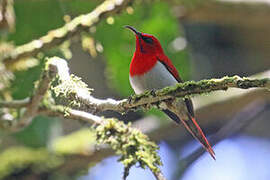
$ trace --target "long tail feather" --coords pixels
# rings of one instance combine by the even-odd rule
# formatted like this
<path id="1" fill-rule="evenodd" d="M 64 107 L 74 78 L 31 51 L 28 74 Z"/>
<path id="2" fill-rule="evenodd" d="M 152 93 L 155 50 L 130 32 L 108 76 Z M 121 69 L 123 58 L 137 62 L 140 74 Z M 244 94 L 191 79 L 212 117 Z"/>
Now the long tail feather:
<path id="1" fill-rule="evenodd" d="M 203 132 L 196 121 L 195 118 L 189 115 L 188 114 L 189 119 L 187 120 L 183 120 L 181 119 L 182 122 L 190 133 L 198 140 L 209 153 L 215 161 L 215 154 L 210 144 L 205 136 Z"/>
<path id="2" fill-rule="evenodd" d="M 186 128 L 192 135 L 192 136 L 198 140 L 209 153 L 212 157 L 214 160 L 215 158 L 215 154 L 210 144 L 205 136 L 203 132 L 196 121 L 194 117 L 192 117 L 187 111 L 187 115 L 186 118 L 181 118 L 174 113 L 169 110 L 163 110 L 168 116 L 178 124 L 180 124 L 180 122 L 182 122 Z"/>

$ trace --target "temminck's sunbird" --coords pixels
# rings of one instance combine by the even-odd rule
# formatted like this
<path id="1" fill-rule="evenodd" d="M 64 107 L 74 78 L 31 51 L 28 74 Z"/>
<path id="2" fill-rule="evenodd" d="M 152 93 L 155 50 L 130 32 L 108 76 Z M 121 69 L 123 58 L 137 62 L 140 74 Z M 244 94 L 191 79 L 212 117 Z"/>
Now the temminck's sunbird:
<path id="1" fill-rule="evenodd" d="M 133 56 L 130 66 L 129 79 L 132 87 L 136 94 L 140 94 L 147 90 L 154 90 L 161 89 L 167 86 L 172 86 L 178 83 L 183 82 L 180 77 L 176 69 L 169 58 L 165 55 L 161 45 L 157 38 L 152 35 L 144 33 L 138 31 L 134 28 L 130 26 L 124 26 L 130 30 L 135 33 L 136 39 L 136 49 Z M 185 99 L 177 101 L 177 103 L 170 103 L 170 101 L 166 102 L 167 108 L 163 110 L 166 114 L 178 124 L 183 123 L 186 128 L 203 146 L 215 160 L 215 154 L 212 148 L 198 124 L 195 119 L 192 101 L 188 98 Z"/>

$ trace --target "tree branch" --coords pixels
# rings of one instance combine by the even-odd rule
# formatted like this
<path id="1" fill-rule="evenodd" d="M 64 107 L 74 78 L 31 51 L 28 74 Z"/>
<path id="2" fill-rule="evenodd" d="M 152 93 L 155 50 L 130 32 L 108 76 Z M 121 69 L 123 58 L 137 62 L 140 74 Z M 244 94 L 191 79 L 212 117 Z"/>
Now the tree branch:
<path id="1" fill-rule="evenodd" d="M 90 125 L 97 124 L 101 124 L 103 121 L 104 120 L 100 117 L 87 112 L 82 111 L 73 109 L 59 105 L 51 105 L 48 107 L 40 107 L 38 113 L 44 115 L 54 117 L 58 117 L 66 119 L 66 118 L 70 119 L 79 120 L 83 122 L 89 123 Z"/>
<path id="2" fill-rule="evenodd" d="M 26 57 L 32 56 L 36 56 L 39 52 L 44 51 L 51 48 L 51 47 L 59 45 L 72 36 L 76 35 L 78 32 L 85 31 L 99 22 L 103 18 L 108 16 L 111 14 L 119 12 L 125 8 L 129 4 L 133 1 L 131 0 L 105 0 L 102 4 L 97 7 L 91 12 L 87 14 L 81 15 L 75 18 L 66 24 L 62 27 L 54 30 L 49 31 L 46 35 L 39 38 L 23 45 L 17 47 L 9 53 L 2 55 L 2 59 L 6 66 L 8 67 L 20 59 Z"/>
<path id="3" fill-rule="evenodd" d="M 209 93 L 215 91 L 222 90 L 226 90 L 229 88 L 238 88 L 243 89 L 256 88 L 263 88 L 270 89 L 270 78 L 255 79 L 247 78 L 242 78 L 238 76 L 234 76 L 232 77 L 224 77 L 220 79 L 216 79 L 202 80 L 197 82 L 191 81 L 183 82 L 171 87 L 167 87 L 160 90 L 152 91 L 146 91 L 145 93 L 138 95 L 134 95 L 126 99 L 121 100 L 107 99 L 103 100 L 97 99 L 90 95 L 87 89 L 83 88 L 76 88 L 70 89 L 71 94 L 66 93 L 67 86 L 63 86 L 58 88 L 59 94 L 64 91 L 64 97 L 68 96 L 73 99 L 80 103 L 80 106 L 92 111 L 93 112 L 100 112 L 108 110 L 111 110 L 119 112 L 126 112 L 131 110 L 146 109 L 146 110 L 152 107 L 163 108 L 162 102 L 179 97 L 193 96 L 193 95 Z M 69 82 L 69 84 L 74 84 L 73 80 L 70 77 L 68 66 L 64 64 L 63 73 L 59 74 L 60 80 L 64 82 Z"/>
<path id="4" fill-rule="evenodd" d="M 131 96 L 130 100 L 120 102 L 118 106 L 123 110 L 128 109 L 132 109 L 148 105 L 149 104 L 153 104 L 158 103 L 165 100 L 171 99 L 177 97 L 182 97 L 194 95 L 199 94 L 203 94 L 215 91 L 222 90 L 226 90 L 229 88 L 234 88 L 247 89 L 256 87 L 260 87 L 270 89 L 270 78 L 256 79 L 242 78 L 238 76 L 234 76 L 232 77 L 226 77 L 219 79 L 215 79 L 203 80 L 196 82 L 192 81 L 188 81 L 184 83 L 179 83 L 172 87 L 167 87 L 163 89 L 155 91 L 154 95 L 149 91 L 143 94 Z"/>
<path id="5" fill-rule="evenodd" d="M 61 81 L 66 83 L 65 85 L 60 87 L 56 88 L 58 94 L 64 94 L 64 97 L 69 96 L 69 99 L 79 102 L 81 107 L 87 107 L 87 109 L 93 112 L 100 112 L 108 110 L 111 110 L 119 112 L 126 112 L 131 110 L 144 109 L 148 109 L 157 106 L 158 108 L 162 108 L 162 102 L 171 99 L 178 97 L 192 96 L 198 94 L 202 94 L 209 93 L 213 91 L 223 90 L 227 90 L 229 88 L 236 88 L 245 89 L 257 87 L 269 89 L 270 87 L 270 78 L 255 79 L 247 78 L 242 78 L 238 76 L 229 77 L 225 77 L 220 79 L 216 79 L 202 80 L 197 82 L 191 81 L 183 82 L 171 87 L 167 87 L 160 90 L 152 91 L 146 91 L 145 93 L 138 95 L 134 95 L 127 99 L 120 100 L 108 99 L 103 100 L 94 98 L 90 93 L 89 89 L 87 89 L 87 85 L 82 82 L 78 83 L 80 79 L 76 78 L 72 79 L 69 73 L 69 69 L 67 63 L 58 57 L 59 61 L 55 61 L 55 65 L 58 70 L 58 76 Z M 16 106 L 17 102 L 0 102 L 0 107 L 5 107 Z M 22 103 L 21 106 L 27 105 Z"/>
<path id="6" fill-rule="evenodd" d="M 177 97 L 192 96 L 198 94 L 203 94 L 221 90 L 226 90 L 229 88 L 234 88 L 247 89 L 256 87 L 270 89 L 270 78 L 254 79 L 246 78 L 242 78 L 238 76 L 234 76 L 232 77 L 226 77 L 219 79 L 215 79 L 203 80 L 196 82 L 192 81 L 188 81 L 184 83 L 179 83 L 174 86 L 155 91 L 146 91 L 145 93 L 138 95 L 134 95 L 127 99 L 120 100 L 108 99 L 103 99 L 105 100 L 95 98 L 89 94 L 85 90 L 81 89 L 75 89 L 76 93 L 76 100 L 78 101 L 88 108 L 96 112 L 100 112 L 108 110 L 111 110 L 119 112 L 126 112 L 132 110 L 142 109 L 146 109 L 151 108 L 148 106 L 158 106 L 160 102 Z M 0 107 L 22 107 L 27 105 L 27 100 L 21 101 L 0 102 Z M 68 80 L 70 75 L 69 70 L 67 66 L 62 64 L 60 68 L 63 73 L 59 74 L 60 78 L 64 81 Z M 65 68 L 62 67 L 65 66 Z"/>
<path id="7" fill-rule="evenodd" d="M 95 113 L 108 110 L 112 110 L 120 112 L 126 112 L 130 110 L 144 109 L 148 109 L 152 107 L 164 108 L 163 103 L 161 102 L 178 97 L 183 97 L 191 95 L 206 93 L 219 90 L 226 90 L 231 87 L 244 89 L 256 87 L 269 88 L 270 86 L 270 78 L 258 79 L 241 78 L 237 76 L 230 77 L 226 77 L 219 79 L 202 80 L 197 82 L 191 81 L 177 84 L 173 87 L 167 87 L 161 90 L 146 92 L 140 95 L 134 95 L 129 98 L 118 101 L 113 99 L 101 100 L 92 97 L 88 88 L 79 78 L 70 75 L 68 66 L 65 60 L 58 58 L 51 58 L 53 62 L 49 63 L 52 67 L 44 71 L 38 87 L 29 101 L 28 99 L 18 101 L 4 102 L 0 102 L 0 107 L 9 107 L 15 108 L 24 106 L 28 108 L 20 120 L 12 122 L 10 126 L 12 131 L 16 131 L 28 125 L 37 112 L 39 104 L 49 87 L 49 85 L 52 80 L 57 74 L 62 82 L 60 87 L 54 87 L 54 91 L 58 91 L 58 95 L 64 94 L 64 99 L 67 99 L 67 95 L 70 102 L 74 101 L 76 104 L 80 104 L 79 108 L 86 107 L 88 111 Z"/>

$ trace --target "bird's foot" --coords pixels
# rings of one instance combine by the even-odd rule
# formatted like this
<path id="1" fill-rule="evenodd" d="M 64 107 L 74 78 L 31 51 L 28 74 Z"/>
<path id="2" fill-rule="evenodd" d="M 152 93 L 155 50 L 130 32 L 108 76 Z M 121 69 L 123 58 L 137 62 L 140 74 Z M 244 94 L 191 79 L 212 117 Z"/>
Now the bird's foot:
<path id="1" fill-rule="evenodd" d="M 131 104 L 133 100 L 133 96 L 131 96 L 133 95 L 129 96 L 127 100 L 128 100 L 128 104 Z"/>
<path id="2" fill-rule="evenodd" d="M 156 95 L 156 89 L 152 89 L 150 92 L 150 93 L 154 98 Z"/>

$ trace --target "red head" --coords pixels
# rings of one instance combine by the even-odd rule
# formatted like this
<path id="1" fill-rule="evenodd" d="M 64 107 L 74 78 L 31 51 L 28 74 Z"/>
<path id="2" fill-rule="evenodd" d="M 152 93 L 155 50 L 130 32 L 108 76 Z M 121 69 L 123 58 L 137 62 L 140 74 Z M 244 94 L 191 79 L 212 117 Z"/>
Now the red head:
<path id="1" fill-rule="evenodd" d="M 161 45 L 157 39 L 152 35 L 147 34 L 139 32 L 134 28 L 130 26 L 124 26 L 127 28 L 134 32 L 134 33 L 136 37 L 136 50 L 130 65 L 130 74 L 131 76 L 136 75 L 141 75 L 147 73 L 157 62 L 160 56 L 161 57 L 165 57 L 165 59 L 168 59 L 165 55 L 161 46 Z"/>
<path id="2" fill-rule="evenodd" d="M 160 43 L 153 35 L 142 33 L 138 31 L 134 28 L 130 26 L 124 26 L 134 32 L 136 36 L 136 50 L 133 57 L 132 61 L 130 65 L 130 74 L 131 76 L 135 75 L 139 75 L 147 73 L 153 66 L 159 61 L 164 64 L 173 75 L 176 79 L 180 79 L 177 71 L 170 60 L 164 53 Z"/>
<path id="3" fill-rule="evenodd" d="M 152 35 L 144 33 L 142 33 L 138 31 L 134 28 L 130 26 L 124 26 L 127 28 L 134 32 L 134 33 L 136 36 L 136 50 L 135 54 L 138 53 L 142 53 L 146 55 L 153 55 L 162 53 L 163 55 L 163 50 L 160 43 L 157 38 L 156 38 Z"/>

